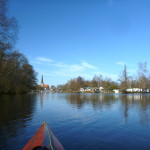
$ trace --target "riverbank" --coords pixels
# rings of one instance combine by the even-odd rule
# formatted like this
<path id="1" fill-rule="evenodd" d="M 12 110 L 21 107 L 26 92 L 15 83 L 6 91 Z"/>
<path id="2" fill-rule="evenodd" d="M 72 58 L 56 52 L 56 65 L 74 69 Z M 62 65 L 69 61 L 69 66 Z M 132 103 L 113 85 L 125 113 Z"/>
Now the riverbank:
<path id="1" fill-rule="evenodd" d="M 48 91 L 50 92 L 46 91 L 38 91 L 38 93 L 78 93 L 76 94 L 85 93 L 99 93 L 112 94 L 150 94 L 150 92 L 120 92 L 116 93 L 112 91 L 108 92 L 104 91 L 105 92 L 89 92 L 85 91 L 87 92 L 73 91 Z M 37 91 L 35 92 L 31 92 L 33 93 L 37 93 Z"/>

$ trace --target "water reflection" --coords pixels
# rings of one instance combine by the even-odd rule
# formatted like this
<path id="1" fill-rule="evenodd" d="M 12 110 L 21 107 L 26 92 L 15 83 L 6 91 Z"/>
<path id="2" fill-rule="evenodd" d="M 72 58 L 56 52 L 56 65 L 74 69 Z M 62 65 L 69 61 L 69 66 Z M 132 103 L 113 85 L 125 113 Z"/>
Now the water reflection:
<path id="1" fill-rule="evenodd" d="M 106 107 L 110 107 L 112 102 L 114 102 L 118 100 L 118 96 L 114 95 L 109 94 L 111 95 L 106 94 L 108 95 L 102 94 L 67 94 L 66 97 L 66 101 L 67 99 L 68 103 L 70 103 L 72 107 L 77 107 L 78 109 L 82 109 L 80 108 L 84 107 L 84 105 L 88 104 L 92 105 L 94 109 L 102 108 L 100 107 L 104 104 L 108 106 Z"/>
<path id="2" fill-rule="evenodd" d="M 40 93 L 40 103 L 42 109 L 43 106 L 43 93 Z"/>
<path id="3" fill-rule="evenodd" d="M 0 97 L 0 140 L 1 144 L 0 145 L 0 149 L 11 149 L 11 148 L 7 146 L 9 145 L 8 140 L 11 137 L 16 137 L 23 133 L 23 131 L 18 132 L 18 129 L 21 129 L 26 127 L 26 122 L 28 122 L 32 119 L 32 115 L 35 108 L 36 99 L 36 95 L 27 95 L 13 96 L 3 95 L 1 96 Z M 10 142 L 14 142 L 16 141 L 12 141 Z"/>
<path id="4" fill-rule="evenodd" d="M 45 93 L 39 93 L 40 101 L 40 105 L 42 109 L 43 106 L 44 101 L 47 101 L 51 99 L 52 95 L 48 93 L 44 92 Z"/>
<path id="5" fill-rule="evenodd" d="M 127 95 L 121 96 L 122 109 L 124 110 L 124 116 L 126 119 L 127 121 L 128 115 L 128 111 L 129 109 L 133 109 L 134 111 L 134 109 L 138 110 L 140 118 L 140 123 L 143 125 L 148 125 L 149 123 L 149 115 L 148 117 L 150 106 L 150 95 L 147 95 L 137 94 L 135 95 Z M 136 111 L 135 113 L 137 113 Z"/>
<path id="6" fill-rule="evenodd" d="M 135 108 L 136 110 L 135 114 L 136 113 L 139 112 L 140 120 L 141 124 L 146 125 L 148 125 L 149 121 L 149 115 L 148 115 L 150 111 L 150 95 L 146 94 L 145 95 L 141 94 L 102 94 L 67 94 L 66 97 L 67 102 L 73 107 L 76 107 L 77 109 L 81 109 L 88 104 L 92 106 L 94 110 L 101 109 L 105 108 L 110 109 L 113 107 L 113 104 L 118 103 L 122 104 L 118 107 L 120 107 L 120 111 L 122 112 L 126 122 L 128 121 L 129 113 L 130 109 L 132 112 Z"/>

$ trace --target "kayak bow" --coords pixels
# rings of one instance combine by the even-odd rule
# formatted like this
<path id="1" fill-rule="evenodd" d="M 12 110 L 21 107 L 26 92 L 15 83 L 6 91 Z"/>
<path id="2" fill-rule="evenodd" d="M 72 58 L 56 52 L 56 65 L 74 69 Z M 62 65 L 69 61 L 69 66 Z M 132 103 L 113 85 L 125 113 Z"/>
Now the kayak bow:
<path id="1" fill-rule="evenodd" d="M 48 126 L 46 122 L 45 121 L 33 136 L 23 149 L 24 150 L 64 150 L 63 146 L 60 143 L 52 131 Z"/>

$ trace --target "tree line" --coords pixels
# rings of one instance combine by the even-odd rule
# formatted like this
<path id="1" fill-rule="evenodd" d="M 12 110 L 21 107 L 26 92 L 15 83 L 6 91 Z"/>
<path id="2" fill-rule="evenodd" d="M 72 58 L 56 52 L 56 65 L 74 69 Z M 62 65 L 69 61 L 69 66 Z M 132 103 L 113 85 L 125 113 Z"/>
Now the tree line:
<path id="1" fill-rule="evenodd" d="M 28 59 L 21 53 L 17 50 L 14 50 L 14 48 L 17 38 L 18 29 L 18 25 L 17 21 L 14 17 L 10 17 L 8 13 L 8 0 L 0 0 L 0 93 L 14 93 L 27 92 L 34 88 L 36 86 L 36 82 L 37 78 L 36 79 L 37 74 L 29 63 Z"/>
<path id="2" fill-rule="evenodd" d="M 115 89 L 119 88 L 119 84 L 117 82 L 113 81 L 109 78 L 105 78 L 104 80 L 102 75 L 98 76 L 95 75 L 92 79 L 93 80 L 86 80 L 82 77 L 80 77 L 80 76 L 74 79 L 70 79 L 66 84 L 62 85 L 58 85 L 57 88 L 62 90 L 63 91 L 78 91 L 81 89 L 79 88 L 88 87 L 92 87 L 90 88 L 94 87 L 92 88 L 97 87 L 103 87 L 105 90 L 109 92 L 110 91 L 114 89 Z"/>
<path id="3" fill-rule="evenodd" d="M 120 89 L 121 92 L 126 92 L 126 89 L 131 88 L 148 89 L 150 89 L 150 76 L 149 72 L 147 68 L 147 63 L 145 62 L 139 62 L 138 65 L 138 70 L 136 75 L 132 76 L 130 76 L 127 70 L 127 66 L 125 65 L 124 64 L 124 68 L 119 76 L 117 81 L 113 81 L 112 79 L 107 77 L 105 79 L 102 75 L 96 76 L 96 75 L 91 79 L 93 80 L 86 80 L 82 77 L 79 76 L 79 77 L 72 79 L 69 80 L 66 84 L 62 85 L 58 85 L 57 88 L 62 90 L 63 91 L 78 91 L 81 89 L 79 88 L 88 87 L 103 87 L 107 93 L 115 89 Z"/>

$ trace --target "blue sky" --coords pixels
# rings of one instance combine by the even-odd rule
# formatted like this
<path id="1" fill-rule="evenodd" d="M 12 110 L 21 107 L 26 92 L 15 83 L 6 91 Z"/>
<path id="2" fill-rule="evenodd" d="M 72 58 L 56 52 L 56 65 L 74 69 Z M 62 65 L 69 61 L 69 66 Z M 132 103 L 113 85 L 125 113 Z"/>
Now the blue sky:
<path id="1" fill-rule="evenodd" d="M 62 84 L 71 78 L 82 76 L 86 79 L 92 79 L 93 76 L 102 74 L 105 77 L 109 77 L 116 81 L 123 67 L 126 63 L 129 74 L 132 75 L 136 74 L 137 70 L 137 65 L 140 60 L 142 62 L 147 61 L 149 70 L 150 58 L 150 1 L 148 0 L 10 0 L 10 15 L 15 16 L 19 23 L 20 28 L 19 31 L 18 40 L 15 48 L 27 56 L 30 62 L 38 73 L 38 78 L 40 83 L 41 75 L 43 74 L 45 83 L 52 85 Z"/>

